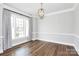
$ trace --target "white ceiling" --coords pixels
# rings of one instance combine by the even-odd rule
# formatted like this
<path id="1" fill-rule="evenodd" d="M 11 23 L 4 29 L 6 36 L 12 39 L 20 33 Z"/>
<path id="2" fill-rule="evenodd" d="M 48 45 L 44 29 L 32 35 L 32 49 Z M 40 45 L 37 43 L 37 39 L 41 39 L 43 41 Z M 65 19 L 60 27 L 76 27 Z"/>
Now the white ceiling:
<path id="1" fill-rule="evenodd" d="M 40 7 L 40 3 L 5 3 L 6 5 L 16 8 L 25 12 L 28 13 L 35 15 L 37 11 Z M 46 14 L 59 11 L 72 8 L 74 5 L 74 3 L 45 3 L 44 2 L 43 7 L 45 10 L 45 12 Z"/>

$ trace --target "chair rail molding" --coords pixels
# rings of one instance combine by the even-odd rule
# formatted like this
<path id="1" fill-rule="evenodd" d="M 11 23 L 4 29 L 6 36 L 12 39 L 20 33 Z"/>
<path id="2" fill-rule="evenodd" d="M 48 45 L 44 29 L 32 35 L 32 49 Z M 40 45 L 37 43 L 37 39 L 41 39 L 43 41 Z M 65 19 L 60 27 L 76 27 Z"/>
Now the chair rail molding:
<path id="1" fill-rule="evenodd" d="M 79 54 L 79 36 L 75 34 L 71 33 L 73 34 L 69 33 L 45 33 L 41 32 L 43 33 L 33 32 L 33 40 L 39 40 L 51 42 L 62 44 L 67 45 L 74 46 L 74 47 L 78 54 Z"/>

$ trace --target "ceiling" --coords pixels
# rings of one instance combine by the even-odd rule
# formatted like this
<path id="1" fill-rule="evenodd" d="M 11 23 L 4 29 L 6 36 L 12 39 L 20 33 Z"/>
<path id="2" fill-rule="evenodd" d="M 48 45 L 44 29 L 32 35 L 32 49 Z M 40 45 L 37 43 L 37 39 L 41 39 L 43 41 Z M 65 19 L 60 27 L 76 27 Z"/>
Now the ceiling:
<path id="1" fill-rule="evenodd" d="M 25 12 L 31 14 L 35 15 L 37 11 L 40 7 L 40 3 L 5 3 L 6 5 L 16 8 Z M 50 13 L 59 11 L 72 8 L 74 5 L 74 3 L 44 3 L 43 6 L 44 10 L 45 8 L 45 13 L 48 14 Z"/>

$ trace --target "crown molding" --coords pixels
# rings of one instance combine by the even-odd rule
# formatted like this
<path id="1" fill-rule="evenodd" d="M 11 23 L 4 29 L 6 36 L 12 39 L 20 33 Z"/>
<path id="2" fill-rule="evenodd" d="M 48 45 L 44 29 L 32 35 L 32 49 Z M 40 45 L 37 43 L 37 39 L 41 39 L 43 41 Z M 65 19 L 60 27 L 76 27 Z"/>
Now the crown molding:
<path id="1" fill-rule="evenodd" d="M 48 16 L 60 14 L 68 12 L 74 11 L 74 8 L 69 8 L 71 9 L 66 9 L 54 12 L 52 12 L 44 15 L 46 16 L 44 17 Z M 35 15 L 32 17 L 37 17 Z"/>
<path id="2" fill-rule="evenodd" d="M 71 9 L 66 9 L 54 12 L 52 12 L 44 15 L 46 16 L 44 17 L 48 16 L 60 14 L 68 12 L 74 11 L 74 8 L 69 8 Z M 33 17 L 37 17 L 35 14 Z"/>
<path id="3" fill-rule="evenodd" d="M 1 3 L 0 6 L 1 4 L 2 8 L 5 8 L 10 10 L 13 11 L 23 14 L 27 16 L 31 17 L 33 16 L 29 13 L 27 13 L 14 7 L 6 4 L 5 3 Z"/>
<path id="4" fill-rule="evenodd" d="M 70 12 L 76 10 L 76 9 L 78 5 L 78 3 L 75 3 L 73 7 L 71 8 L 58 11 L 49 13 L 47 14 L 45 14 L 45 16 L 49 16 L 59 14 L 61 14 L 66 12 Z M 8 5 L 5 4 L 1 4 L 5 7 Z M 36 17 L 36 15 L 31 15 L 31 17 Z M 15 9 L 16 9 L 16 8 L 15 7 Z M 22 10 L 22 12 L 23 12 L 23 11 Z M 24 13 L 25 13 L 25 12 L 24 11 Z"/>
<path id="5" fill-rule="evenodd" d="M 75 5 L 74 3 L 73 10 L 77 10 L 76 9 L 78 5 L 78 3 L 76 3 Z"/>
<path id="6" fill-rule="evenodd" d="M 74 6 L 72 8 L 68 9 L 66 9 L 54 12 L 46 14 L 45 16 L 49 16 L 59 14 L 67 12 L 75 11 L 78 5 L 78 3 L 74 4 Z"/>
<path id="7" fill-rule="evenodd" d="M 46 14 L 45 16 L 49 16 L 59 14 L 67 12 L 75 11 L 74 10 L 73 8 L 69 8 L 71 9 L 66 9 L 54 12 Z"/>

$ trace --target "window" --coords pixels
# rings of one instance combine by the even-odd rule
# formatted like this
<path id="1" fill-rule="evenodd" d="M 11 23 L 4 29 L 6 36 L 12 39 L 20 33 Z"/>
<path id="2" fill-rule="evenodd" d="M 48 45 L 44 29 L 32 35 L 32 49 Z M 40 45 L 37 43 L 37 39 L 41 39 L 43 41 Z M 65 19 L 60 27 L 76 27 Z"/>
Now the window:
<path id="1" fill-rule="evenodd" d="M 21 38 L 28 37 L 29 33 L 29 18 L 15 13 L 12 13 L 11 16 L 11 22 L 12 34 L 12 39 L 16 39 Z"/>

